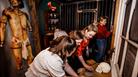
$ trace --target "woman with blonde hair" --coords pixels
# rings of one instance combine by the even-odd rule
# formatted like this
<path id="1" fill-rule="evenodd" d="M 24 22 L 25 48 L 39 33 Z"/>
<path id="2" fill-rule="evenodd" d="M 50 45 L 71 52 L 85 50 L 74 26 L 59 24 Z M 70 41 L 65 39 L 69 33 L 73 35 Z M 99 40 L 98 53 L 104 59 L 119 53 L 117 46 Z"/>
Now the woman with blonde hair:
<path id="1" fill-rule="evenodd" d="M 89 25 L 84 28 L 84 29 L 77 32 L 75 33 L 77 34 L 73 33 L 71 35 L 71 32 L 69 36 L 76 39 L 74 40 L 78 40 L 79 43 L 79 45 L 77 47 L 77 51 L 75 55 L 76 56 L 72 56 L 74 57 L 70 60 L 72 62 L 68 63 L 73 67 L 76 72 L 77 72 L 78 69 L 83 67 L 88 70 L 91 71 L 94 69 L 86 63 L 86 56 L 88 45 L 90 41 L 96 33 L 98 30 L 97 26 L 92 24 Z M 79 36 L 79 40 L 78 37 L 79 35 L 83 36 L 80 38 Z"/>

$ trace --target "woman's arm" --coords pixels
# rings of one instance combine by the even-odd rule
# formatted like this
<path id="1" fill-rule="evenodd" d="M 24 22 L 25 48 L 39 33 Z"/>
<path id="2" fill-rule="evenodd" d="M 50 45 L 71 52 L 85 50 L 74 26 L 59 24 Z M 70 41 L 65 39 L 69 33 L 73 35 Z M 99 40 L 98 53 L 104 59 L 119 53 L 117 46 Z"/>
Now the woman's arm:
<path id="1" fill-rule="evenodd" d="M 64 65 L 65 68 L 64 68 L 66 72 L 70 75 L 74 77 L 79 77 L 77 74 L 66 61 Z M 66 77 L 66 76 L 65 75 L 65 77 Z"/>
<path id="2" fill-rule="evenodd" d="M 78 56 L 79 59 L 82 64 L 87 70 L 92 71 L 93 70 L 92 66 L 90 66 L 87 64 L 86 63 L 83 58 L 82 56 Z"/>

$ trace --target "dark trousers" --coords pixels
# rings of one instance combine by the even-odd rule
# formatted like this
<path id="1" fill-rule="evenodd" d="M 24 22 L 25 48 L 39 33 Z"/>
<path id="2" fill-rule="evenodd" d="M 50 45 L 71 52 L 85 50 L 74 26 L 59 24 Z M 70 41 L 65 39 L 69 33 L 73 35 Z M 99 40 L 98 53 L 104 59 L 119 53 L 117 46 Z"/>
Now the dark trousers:
<path id="1" fill-rule="evenodd" d="M 106 39 L 96 39 L 96 42 L 98 50 L 96 53 L 96 57 L 95 55 L 96 58 L 95 58 L 97 62 L 101 62 L 105 56 L 105 53 L 107 41 Z"/>

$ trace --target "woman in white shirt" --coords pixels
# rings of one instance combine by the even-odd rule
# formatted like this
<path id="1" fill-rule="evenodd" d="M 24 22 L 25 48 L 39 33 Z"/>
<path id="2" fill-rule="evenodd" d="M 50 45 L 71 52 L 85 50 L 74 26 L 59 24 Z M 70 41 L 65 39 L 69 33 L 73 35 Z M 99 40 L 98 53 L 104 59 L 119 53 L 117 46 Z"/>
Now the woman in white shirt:
<path id="1" fill-rule="evenodd" d="M 76 44 L 75 40 L 71 39 L 70 38 L 66 36 L 61 36 L 63 37 L 58 37 L 58 38 L 52 41 L 51 46 L 42 51 L 37 55 L 32 63 L 31 63 L 29 68 L 27 72 L 25 73 L 26 77 L 66 77 L 65 72 L 65 71 L 70 75 L 74 77 L 78 77 L 78 76 L 74 71 L 69 65 L 67 62 L 67 56 L 71 56 L 75 51 Z"/>

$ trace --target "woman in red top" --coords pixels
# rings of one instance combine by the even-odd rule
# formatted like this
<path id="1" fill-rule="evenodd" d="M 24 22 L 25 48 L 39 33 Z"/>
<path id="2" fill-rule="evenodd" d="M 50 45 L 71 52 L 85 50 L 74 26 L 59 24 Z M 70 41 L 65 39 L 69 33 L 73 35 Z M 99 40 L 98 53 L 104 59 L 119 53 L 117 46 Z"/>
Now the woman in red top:
<path id="1" fill-rule="evenodd" d="M 84 56 L 86 55 L 83 53 L 86 53 L 85 49 L 86 51 L 88 47 L 87 47 L 91 38 L 96 34 L 98 28 L 96 28 L 98 27 L 94 25 L 90 25 L 86 27 L 81 31 L 81 32 L 83 36 L 83 38 L 81 42 L 80 43 L 80 44 L 77 49 L 77 54 L 72 58 L 74 59 L 69 60 L 73 62 L 70 63 L 72 67 L 73 67 L 76 72 L 77 70 L 78 69 L 82 67 L 84 67 L 88 70 L 91 71 L 94 69 L 92 67 L 87 64 L 86 64 L 85 60 L 86 61 Z"/>
<path id="2" fill-rule="evenodd" d="M 86 65 L 85 59 L 86 53 L 87 55 L 88 45 L 89 43 L 92 38 L 96 33 L 98 30 L 97 26 L 96 25 L 92 25 L 92 24 L 88 26 L 83 29 L 82 32 L 84 36 L 84 38 L 77 50 L 78 54 L 77 55 L 79 60 L 83 66 L 84 67 L 88 70 L 91 71 L 93 70 L 93 68 L 87 64 Z M 86 49 L 86 50 L 85 51 L 85 49 Z M 84 53 L 85 53 L 85 54 L 84 55 Z"/>
<path id="3" fill-rule="evenodd" d="M 101 62 L 105 55 L 106 46 L 107 40 L 106 39 L 111 35 L 112 31 L 112 28 L 111 31 L 107 31 L 106 25 L 107 21 L 107 17 L 100 17 L 100 20 L 98 26 L 98 31 L 96 35 L 96 39 L 97 37 L 96 42 L 98 49 L 98 51 L 96 55 L 96 60 L 97 62 Z"/>

